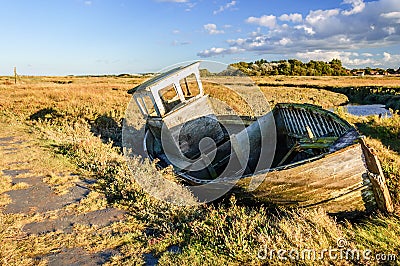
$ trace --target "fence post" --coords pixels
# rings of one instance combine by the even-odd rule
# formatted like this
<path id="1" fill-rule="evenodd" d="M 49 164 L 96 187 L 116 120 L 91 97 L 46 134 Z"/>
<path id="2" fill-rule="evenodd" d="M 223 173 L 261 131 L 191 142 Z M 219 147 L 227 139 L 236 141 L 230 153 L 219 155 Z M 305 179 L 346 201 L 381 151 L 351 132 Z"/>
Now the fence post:
<path id="1" fill-rule="evenodd" d="M 17 81 L 17 74 L 16 67 L 14 67 L 14 82 L 16 85 Z"/>

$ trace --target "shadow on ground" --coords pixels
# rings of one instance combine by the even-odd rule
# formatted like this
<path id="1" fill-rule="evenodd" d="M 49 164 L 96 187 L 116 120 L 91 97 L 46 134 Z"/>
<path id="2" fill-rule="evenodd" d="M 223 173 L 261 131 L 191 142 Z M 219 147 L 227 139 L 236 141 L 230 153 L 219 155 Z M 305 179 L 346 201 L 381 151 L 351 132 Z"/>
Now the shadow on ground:
<path id="1" fill-rule="evenodd" d="M 106 115 L 99 115 L 91 124 L 91 132 L 95 135 L 99 137 L 104 141 L 102 142 L 107 142 L 112 141 L 114 146 L 121 148 L 122 146 L 122 126 L 119 125 L 123 123 L 118 123 L 113 117 Z"/>
<path id="2" fill-rule="evenodd" d="M 30 114 L 29 120 L 39 121 L 42 120 L 42 121 L 47 120 L 51 120 L 60 117 L 62 117 L 62 114 L 61 114 L 55 109 L 51 107 L 47 107 L 49 108 L 44 108 L 38 111 L 31 115 Z"/>

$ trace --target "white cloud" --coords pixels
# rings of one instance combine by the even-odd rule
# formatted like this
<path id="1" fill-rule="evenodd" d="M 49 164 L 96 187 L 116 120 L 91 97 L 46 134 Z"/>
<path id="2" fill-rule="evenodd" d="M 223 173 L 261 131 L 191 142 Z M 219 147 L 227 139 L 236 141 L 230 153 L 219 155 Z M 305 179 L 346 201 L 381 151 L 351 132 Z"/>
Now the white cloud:
<path id="1" fill-rule="evenodd" d="M 92 5 L 92 1 L 84 1 L 84 4 L 88 6 Z"/>
<path id="2" fill-rule="evenodd" d="M 384 61 L 386 61 L 386 62 L 391 60 L 391 54 L 386 52 L 383 53 L 384 59 L 383 57 Z"/>
<path id="3" fill-rule="evenodd" d="M 245 50 L 236 47 L 224 48 L 218 48 L 214 47 L 209 49 L 201 51 L 197 55 L 201 57 L 209 57 L 226 54 L 233 54 L 242 52 Z"/>
<path id="4" fill-rule="evenodd" d="M 304 30 L 304 32 L 308 35 L 314 35 L 315 33 L 315 31 L 311 28 L 313 27 L 309 27 L 305 25 L 298 25 L 293 28 L 295 29 L 300 29 Z"/>
<path id="5" fill-rule="evenodd" d="M 253 48 L 256 49 L 261 47 L 261 48 L 266 46 L 267 44 L 268 46 L 268 43 L 266 39 L 262 36 L 259 36 L 255 38 L 250 42 L 248 42 L 248 46 L 249 48 Z"/>
<path id="6" fill-rule="evenodd" d="M 383 60 L 385 61 L 385 65 L 387 65 L 391 66 L 396 69 L 399 68 L 400 62 L 400 55 L 398 54 L 391 54 L 384 52 L 383 55 L 384 56 Z"/>
<path id="7" fill-rule="evenodd" d="M 276 16 L 272 15 L 264 15 L 258 18 L 256 17 L 250 17 L 246 19 L 246 22 L 252 24 L 254 24 L 265 27 L 274 28 L 276 25 Z"/>
<path id="8" fill-rule="evenodd" d="M 363 0 L 345 0 L 341 3 L 344 4 L 350 4 L 352 5 L 352 9 L 350 10 L 346 10 L 342 11 L 342 14 L 346 16 L 347 16 L 359 13 L 363 11 L 365 7 L 365 2 L 364 4 Z"/>
<path id="9" fill-rule="evenodd" d="M 175 29 L 175 30 L 172 31 L 173 34 L 180 34 L 180 30 Z"/>
<path id="10" fill-rule="evenodd" d="M 380 16 L 387 19 L 393 20 L 397 23 L 400 24 L 400 12 L 391 12 L 387 13 L 382 13 Z"/>
<path id="11" fill-rule="evenodd" d="M 396 28 L 394 27 L 385 27 L 382 29 L 386 32 L 387 32 L 388 35 L 392 35 L 396 33 Z"/>
<path id="12" fill-rule="evenodd" d="M 253 37 L 256 37 L 262 35 L 261 32 L 261 28 L 259 27 L 257 27 L 256 31 L 251 32 L 249 35 Z"/>
<path id="13" fill-rule="evenodd" d="M 240 38 L 239 38 L 235 40 L 227 40 L 228 43 L 233 45 L 237 44 L 235 45 L 243 45 L 246 41 L 246 39 Z"/>
<path id="14" fill-rule="evenodd" d="M 398 65 L 400 60 L 400 55 L 393 55 L 384 51 L 383 56 L 379 54 L 363 53 L 360 55 L 355 52 L 331 51 L 316 50 L 309 52 L 302 52 L 296 53 L 296 56 L 300 59 L 305 61 L 314 60 L 318 60 L 328 62 L 333 59 L 337 59 L 341 60 L 344 66 L 349 68 L 370 66 L 371 67 L 383 67 L 383 62 L 385 62 L 385 66 L 388 65 L 395 66 L 396 69 Z"/>
<path id="15" fill-rule="evenodd" d="M 219 30 L 217 29 L 217 25 L 215 24 L 210 23 L 208 24 L 203 25 L 203 27 L 206 31 L 208 34 L 213 35 L 219 34 L 223 34 L 224 32 L 223 30 Z"/>
<path id="16" fill-rule="evenodd" d="M 234 0 L 230 2 L 223 6 L 220 6 L 218 10 L 213 11 L 214 16 L 215 15 L 224 11 L 228 9 L 230 9 L 234 7 L 237 3 L 237 1 L 234 1 Z"/>
<path id="17" fill-rule="evenodd" d="M 369 58 L 356 58 L 352 59 L 348 58 L 343 58 L 341 59 L 343 66 L 351 68 L 351 67 L 370 66 L 376 66 L 381 65 L 381 63 L 373 59 Z"/>
<path id="18" fill-rule="evenodd" d="M 231 53 L 236 50 L 251 52 L 258 54 L 278 54 L 293 55 L 299 53 L 303 56 L 319 58 L 337 58 L 338 56 L 349 65 L 364 64 L 368 63 L 377 65 L 383 62 L 384 55 L 368 55 L 361 52 L 359 54 L 353 53 L 359 49 L 371 49 L 387 47 L 400 44 L 400 0 L 381 0 L 369 1 L 349 0 L 341 3 L 352 5 L 350 9 L 347 5 L 325 10 L 310 10 L 308 14 L 304 15 L 300 22 L 300 17 L 293 14 L 284 14 L 278 17 L 273 14 L 256 17 L 252 16 L 248 17 L 245 22 L 256 26 L 248 32 L 238 33 L 242 34 L 233 39 L 227 40 L 227 46 L 216 50 L 204 50 L 199 54 L 206 56 L 220 55 Z M 400 65 L 400 58 L 392 55 L 385 64 Z M 341 50 L 350 52 L 352 54 L 336 53 Z M 309 54 L 303 54 L 310 50 Z M 287 20 L 294 23 L 287 23 Z"/>
<path id="19" fill-rule="evenodd" d="M 341 60 L 343 65 L 346 67 L 351 67 L 363 65 L 376 65 L 376 61 L 371 58 L 359 58 L 358 54 L 353 52 L 331 51 L 315 50 L 315 51 L 300 53 L 296 53 L 296 56 L 301 60 L 305 61 L 316 60 L 328 62 L 333 59 L 337 59 Z"/>
<path id="20" fill-rule="evenodd" d="M 310 11 L 306 18 L 306 20 L 309 24 L 313 25 L 329 19 L 331 17 L 336 16 L 339 14 L 339 10 L 337 9 L 331 9 L 329 10 L 322 10 Z"/>
<path id="21" fill-rule="evenodd" d="M 332 60 L 333 59 L 339 59 L 348 58 L 353 55 L 351 52 L 333 51 L 313 50 L 315 51 L 300 52 L 296 53 L 296 56 L 301 59 L 305 61 L 314 60 L 324 61 L 327 62 Z"/>
<path id="22" fill-rule="evenodd" d="M 394 19 L 392 18 L 396 19 L 400 19 L 400 12 L 391 12 L 387 13 L 383 13 L 379 16 L 385 17 L 383 18 Z"/>
<path id="23" fill-rule="evenodd" d="M 284 14 L 279 17 L 280 20 L 283 21 L 291 21 L 295 23 L 299 23 L 302 22 L 303 19 L 301 14 L 297 13 L 293 13 L 295 14 Z"/>
<path id="24" fill-rule="evenodd" d="M 288 38 L 282 38 L 279 42 L 280 45 L 285 46 L 292 43 L 292 41 Z"/>

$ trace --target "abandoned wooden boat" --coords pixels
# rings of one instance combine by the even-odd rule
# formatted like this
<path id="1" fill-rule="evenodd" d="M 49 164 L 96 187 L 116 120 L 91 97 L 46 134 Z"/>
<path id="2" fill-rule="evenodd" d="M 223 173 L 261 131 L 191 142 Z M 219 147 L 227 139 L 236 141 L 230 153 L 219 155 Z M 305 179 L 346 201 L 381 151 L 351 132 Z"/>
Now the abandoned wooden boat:
<path id="1" fill-rule="evenodd" d="M 145 82 L 130 91 L 140 110 L 146 118 L 144 145 L 149 158 L 157 161 L 161 167 L 172 165 L 176 174 L 187 184 L 194 185 L 234 182 L 233 193 L 254 197 L 267 202 L 289 206 L 305 207 L 322 206 L 330 213 L 353 212 L 369 212 L 377 208 L 385 212 L 393 212 L 393 207 L 378 158 L 368 148 L 360 135 L 353 126 L 333 113 L 314 105 L 286 103 L 277 104 L 272 111 L 258 118 L 240 116 L 240 123 L 230 116 L 219 116 L 214 114 L 210 105 L 209 96 L 204 94 L 197 62 L 184 67 L 178 67 Z M 268 146 L 269 151 L 263 154 L 261 140 L 266 134 L 269 139 L 277 140 Z M 188 80 L 197 85 L 194 91 L 189 89 Z M 250 185 L 255 180 L 260 180 L 255 188 Z M 211 144 L 201 143 L 204 139 L 212 140 Z"/>

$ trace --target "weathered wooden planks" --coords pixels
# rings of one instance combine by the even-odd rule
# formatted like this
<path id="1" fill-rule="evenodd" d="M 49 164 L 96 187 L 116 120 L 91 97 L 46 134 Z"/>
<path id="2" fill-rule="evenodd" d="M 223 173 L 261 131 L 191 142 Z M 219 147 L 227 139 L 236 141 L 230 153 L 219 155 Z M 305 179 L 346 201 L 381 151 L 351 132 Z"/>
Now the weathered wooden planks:
<path id="1" fill-rule="evenodd" d="M 356 144 L 340 151 L 330 154 L 323 158 L 289 169 L 277 171 L 273 171 L 266 174 L 263 183 L 255 190 L 250 193 L 260 199 L 282 205 L 305 207 L 312 206 L 319 206 L 326 207 L 330 212 L 355 211 L 365 211 L 374 208 L 376 203 L 374 199 L 371 195 L 373 193 L 371 182 L 365 176 L 367 169 L 364 160 L 362 149 L 360 144 Z M 247 177 L 239 181 L 238 186 L 246 189 L 252 177 Z"/>
<path id="2" fill-rule="evenodd" d="M 369 169 L 368 175 L 372 183 L 373 190 L 376 201 L 379 209 L 385 212 L 389 212 L 390 213 L 394 211 L 393 205 L 391 199 L 386 183 L 384 175 L 382 170 L 381 165 L 376 155 L 372 153 L 372 151 L 368 148 L 363 140 L 361 140 L 361 144 L 367 168 Z"/>
<path id="3" fill-rule="evenodd" d="M 177 174 L 190 183 L 195 184 L 215 183 L 216 189 L 225 187 L 236 178 L 240 178 L 233 191 L 261 199 L 268 202 L 290 206 L 305 207 L 322 206 L 330 213 L 370 211 L 376 207 L 385 212 L 393 212 L 393 207 L 380 164 L 377 158 L 365 145 L 353 126 L 333 113 L 314 105 L 289 103 L 276 105 L 274 110 L 260 113 L 257 121 L 247 117 L 217 117 L 213 108 L 218 105 L 205 95 L 199 77 L 198 62 L 185 67 L 180 67 L 156 77 L 134 89 L 136 102 L 147 119 L 145 148 L 151 159 L 159 159 L 163 167 L 172 163 Z M 187 79 L 190 75 L 197 85 L 198 95 L 191 98 Z M 263 182 L 253 191 L 252 178 Z M 230 111 L 222 114 L 232 115 Z M 187 90 L 185 95 L 183 88 Z"/>

